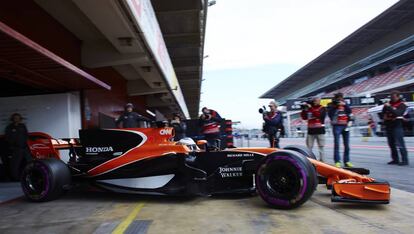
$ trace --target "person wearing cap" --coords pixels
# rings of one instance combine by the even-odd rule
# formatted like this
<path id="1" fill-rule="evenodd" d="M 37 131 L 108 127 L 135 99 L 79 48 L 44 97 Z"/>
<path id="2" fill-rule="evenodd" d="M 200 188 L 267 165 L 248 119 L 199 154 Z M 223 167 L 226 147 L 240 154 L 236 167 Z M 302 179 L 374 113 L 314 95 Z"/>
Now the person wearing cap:
<path id="1" fill-rule="evenodd" d="M 27 143 L 28 139 L 28 131 L 25 124 L 22 123 L 23 117 L 18 113 L 14 113 L 10 118 L 11 123 L 6 127 L 5 132 L 5 137 L 8 144 L 12 153 L 12 157 L 10 161 L 10 169 L 9 167 L 11 178 L 14 180 L 19 180 L 22 170 L 27 162 L 31 161 L 32 157 Z"/>
<path id="2" fill-rule="evenodd" d="M 391 161 L 387 164 L 397 164 L 403 166 L 409 165 L 408 159 L 408 155 L 404 139 L 403 120 L 403 116 L 407 108 L 407 107 L 401 98 L 399 91 L 395 90 L 391 92 L 391 98 L 390 102 L 385 103 L 382 111 L 382 115 L 384 122 L 388 144 L 391 151 Z M 399 156 L 399 152 L 401 156 L 401 161 Z"/>
<path id="3" fill-rule="evenodd" d="M 321 99 L 318 97 L 313 97 L 311 103 L 305 103 L 302 108 L 301 116 L 303 120 L 307 120 L 308 130 L 306 140 L 306 144 L 309 149 L 312 150 L 315 139 L 318 145 L 319 151 L 319 160 L 323 162 L 324 160 L 324 156 L 325 134 L 325 125 L 326 109 L 320 103 Z"/>
<path id="4" fill-rule="evenodd" d="M 215 146 L 218 139 L 219 141 L 220 138 L 220 128 L 222 120 L 221 116 L 219 115 L 217 111 L 204 107 L 202 108 L 202 113 L 199 119 L 199 124 L 201 128 L 201 131 L 208 143 L 208 146 Z"/>
<path id="5" fill-rule="evenodd" d="M 123 114 L 116 120 L 116 124 L 118 128 L 138 128 L 139 126 L 139 122 L 142 121 L 150 121 L 149 119 L 133 111 L 134 106 L 130 103 L 129 103 L 125 105 L 125 110 Z"/>
<path id="6" fill-rule="evenodd" d="M 186 125 L 182 120 L 181 116 L 177 113 L 176 112 L 173 116 L 172 120 L 170 122 L 170 126 L 174 128 L 175 135 L 174 136 L 174 141 L 178 141 L 186 137 L 186 133 L 185 135 L 186 129 Z"/>
<path id="7" fill-rule="evenodd" d="M 283 117 L 282 112 L 278 111 L 277 108 L 278 104 L 274 101 L 271 101 L 268 106 L 271 109 L 267 112 L 263 112 L 264 127 L 263 131 L 267 134 L 271 149 L 272 148 L 279 148 L 280 136 L 280 135 L 284 135 Z"/>
<path id="8" fill-rule="evenodd" d="M 342 134 L 344 149 L 344 155 L 343 159 L 345 167 L 353 167 L 353 165 L 350 161 L 350 134 L 349 130 L 352 123 L 351 121 L 352 111 L 348 104 L 345 102 L 344 97 L 342 93 L 336 93 L 332 102 L 328 106 L 328 115 L 331 121 L 333 131 L 334 139 L 334 159 L 336 167 L 341 167 L 341 160 L 339 151 L 340 143 L 340 138 Z"/>

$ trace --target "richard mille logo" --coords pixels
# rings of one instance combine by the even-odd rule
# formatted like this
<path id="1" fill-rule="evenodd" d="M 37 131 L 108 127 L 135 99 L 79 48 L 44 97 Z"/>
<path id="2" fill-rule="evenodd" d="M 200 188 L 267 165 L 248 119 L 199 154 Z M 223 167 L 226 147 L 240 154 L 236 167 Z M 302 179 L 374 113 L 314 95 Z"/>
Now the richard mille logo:
<path id="1" fill-rule="evenodd" d="M 86 153 L 93 154 L 104 152 L 112 152 L 114 151 L 112 147 L 110 146 L 108 147 L 86 147 Z"/>

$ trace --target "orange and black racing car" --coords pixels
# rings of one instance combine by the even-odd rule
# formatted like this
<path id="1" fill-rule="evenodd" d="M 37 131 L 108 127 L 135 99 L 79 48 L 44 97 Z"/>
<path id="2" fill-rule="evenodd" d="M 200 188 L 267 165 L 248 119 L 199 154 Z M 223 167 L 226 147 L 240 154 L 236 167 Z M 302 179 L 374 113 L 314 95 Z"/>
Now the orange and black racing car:
<path id="1" fill-rule="evenodd" d="M 172 128 L 147 128 L 143 129 L 102 129 L 80 130 L 80 139 L 54 139 L 45 133 L 31 133 L 29 143 L 30 149 L 35 159 L 24 168 L 21 183 L 24 193 L 30 201 L 45 201 L 56 199 L 77 183 L 87 183 L 98 188 L 115 192 L 158 195 L 197 195 L 206 196 L 219 194 L 256 193 L 273 208 L 288 209 L 298 207 L 311 197 L 318 183 L 324 183 L 332 192 L 332 202 L 351 202 L 381 204 L 390 203 L 390 187 L 388 183 L 379 181 L 367 176 L 369 170 L 358 168 L 341 169 L 315 160 L 315 156 L 307 148 L 299 146 L 290 146 L 283 149 L 271 148 L 231 148 L 222 150 L 207 148 L 205 141 L 194 142 L 190 139 L 183 139 L 177 142 L 171 140 L 174 134 Z M 67 162 L 60 160 L 62 150 L 69 151 L 69 158 Z"/>

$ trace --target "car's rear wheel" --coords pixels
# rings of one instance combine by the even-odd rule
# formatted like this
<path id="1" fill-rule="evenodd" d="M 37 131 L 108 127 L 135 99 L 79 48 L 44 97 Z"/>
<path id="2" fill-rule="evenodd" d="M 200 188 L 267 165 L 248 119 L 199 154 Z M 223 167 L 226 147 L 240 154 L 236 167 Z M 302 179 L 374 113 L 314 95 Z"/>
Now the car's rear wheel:
<path id="1" fill-rule="evenodd" d="M 47 159 L 45 160 L 36 160 L 31 162 L 27 165 L 23 171 L 21 179 L 21 185 L 24 193 L 27 198 L 32 201 L 40 202 L 45 201 L 49 201 L 57 198 L 63 194 L 70 186 L 71 182 L 71 174 L 69 169 L 65 163 L 57 159 Z"/>
<path id="2" fill-rule="evenodd" d="M 282 150 L 269 155 L 263 160 L 259 166 L 255 176 L 257 191 L 261 198 L 273 208 L 284 209 L 290 209 L 298 207 L 310 198 L 316 188 L 317 182 L 316 172 L 309 160 L 308 160 L 302 155 L 295 152 Z"/>

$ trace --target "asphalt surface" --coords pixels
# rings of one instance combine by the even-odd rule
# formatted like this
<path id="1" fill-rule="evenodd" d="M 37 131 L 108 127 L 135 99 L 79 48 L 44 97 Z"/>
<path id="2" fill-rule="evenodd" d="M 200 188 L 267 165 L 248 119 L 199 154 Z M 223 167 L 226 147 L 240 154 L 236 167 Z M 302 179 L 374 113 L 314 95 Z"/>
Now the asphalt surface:
<path id="1" fill-rule="evenodd" d="M 414 193 L 414 166 L 414 137 L 408 137 L 405 139 L 411 165 L 407 166 L 387 165 L 390 160 L 390 152 L 385 138 L 381 137 L 364 138 L 358 137 L 351 138 L 351 149 L 350 153 L 351 161 L 355 167 L 363 167 L 371 170 L 370 176 L 390 182 L 391 186 L 408 192 Z M 249 141 L 245 139 L 235 139 L 235 145 L 239 147 L 243 146 L 244 147 L 268 147 L 268 141 L 264 139 L 253 139 Z M 328 163 L 333 164 L 333 138 L 326 138 L 325 157 L 325 161 Z M 282 147 L 289 145 L 305 145 L 305 138 L 282 138 L 280 143 Z M 317 151 L 316 146 L 314 146 L 314 151 L 316 155 Z"/>

